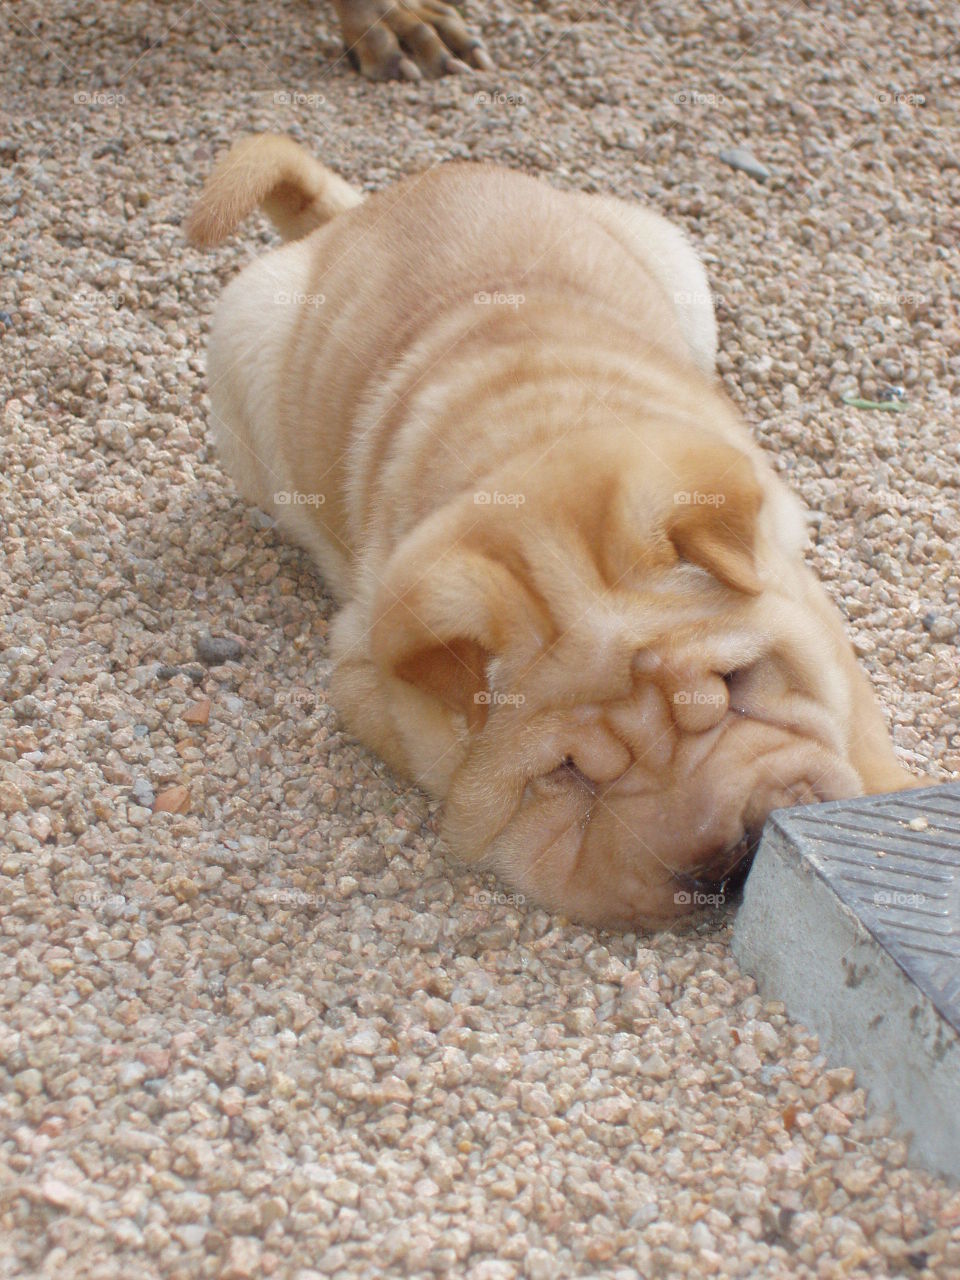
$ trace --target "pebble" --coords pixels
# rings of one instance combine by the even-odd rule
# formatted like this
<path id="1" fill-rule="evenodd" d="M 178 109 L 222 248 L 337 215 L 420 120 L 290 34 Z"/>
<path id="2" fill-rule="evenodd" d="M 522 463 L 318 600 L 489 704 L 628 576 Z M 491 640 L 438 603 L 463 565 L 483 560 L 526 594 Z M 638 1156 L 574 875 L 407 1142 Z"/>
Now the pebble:
<path id="1" fill-rule="evenodd" d="M 43 1091 L 43 1078 L 41 1072 L 34 1067 L 20 1072 L 14 1076 L 13 1081 L 14 1086 L 18 1093 L 27 1098 L 37 1097 Z"/>
<path id="2" fill-rule="evenodd" d="M 719 151 L 719 159 L 724 163 L 737 170 L 742 171 L 762 182 L 771 176 L 771 170 L 757 159 L 753 152 L 743 147 L 736 147 Z"/>
<path id="3" fill-rule="evenodd" d="M 378 1032 L 371 1028 L 363 1028 L 345 1042 L 345 1048 L 348 1053 L 369 1057 L 375 1055 L 381 1046 L 381 1037 Z"/>
<path id="4" fill-rule="evenodd" d="M 153 805 L 155 798 L 155 793 L 153 787 L 147 779 L 141 777 L 136 779 L 130 791 L 139 806 L 149 809 Z"/>
<path id="5" fill-rule="evenodd" d="M 232 1237 L 227 1244 L 222 1267 L 219 1273 L 219 1280 L 249 1280 L 260 1275 L 263 1249 L 261 1242 L 253 1237 Z"/>
<path id="6" fill-rule="evenodd" d="M 745 1073 L 749 1074 L 759 1071 L 762 1064 L 759 1056 L 753 1046 L 749 1044 L 739 1044 L 731 1054 L 731 1061 L 737 1069 Z"/>
<path id="7" fill-rule="evenodd" d="M 233 637 L 225 636 L 216 636 L 206 633 L 197 638 L 195 644 L 197 657 L 207 665 L 219 665 L 239 659 L 243 652 L 243 645 L 241 641 Z"/>

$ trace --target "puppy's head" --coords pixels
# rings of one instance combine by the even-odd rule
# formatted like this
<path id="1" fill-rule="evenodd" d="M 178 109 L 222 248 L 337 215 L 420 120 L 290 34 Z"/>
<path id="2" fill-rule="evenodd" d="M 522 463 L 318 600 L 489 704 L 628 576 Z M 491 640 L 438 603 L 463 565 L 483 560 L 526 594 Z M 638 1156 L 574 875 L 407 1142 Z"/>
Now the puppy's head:
<path id="1" fill-rule="evenodd" d="M 796 556 L 786 494 L 743 453 L 729 445 L 665 429 L 636 438 L 629 432 L 585 433 L 484 481 L 484 501 L 468 494 L 429 518 L 405 540 L 391 562 L 376 607 L 371 649 L 387 688 L 393 725 L 412 776 L 445 801 L 445 835 L 457 854 L 491 867 L 515 888 L 574 917 L 597 923 L 660 924 L 711 899 L 743 865 L 767 813 L 779 806 L 856 795 L 863 789 L 846 750 L 848 693 L 820 626 L 796 603 L 789 578 Z"/>

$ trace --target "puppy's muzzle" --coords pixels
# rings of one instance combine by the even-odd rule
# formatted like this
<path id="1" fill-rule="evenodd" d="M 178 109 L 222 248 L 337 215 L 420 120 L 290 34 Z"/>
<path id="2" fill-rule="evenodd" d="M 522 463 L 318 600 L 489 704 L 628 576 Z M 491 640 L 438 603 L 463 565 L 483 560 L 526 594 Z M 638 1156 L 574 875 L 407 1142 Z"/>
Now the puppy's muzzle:
<path id="1" fill-rule="evenodd" d="M 762 829 L 758 827 L 747 830 L 733 847 L 727 847 L 719 851 L 716 856 L 708 859 L 700 866 L 675 873 L 674 879 L 682 889 L 705 895 L 717 895 L 721 900 L 730 898 L 742 889 L 754 861 L 761 839 Z"/>

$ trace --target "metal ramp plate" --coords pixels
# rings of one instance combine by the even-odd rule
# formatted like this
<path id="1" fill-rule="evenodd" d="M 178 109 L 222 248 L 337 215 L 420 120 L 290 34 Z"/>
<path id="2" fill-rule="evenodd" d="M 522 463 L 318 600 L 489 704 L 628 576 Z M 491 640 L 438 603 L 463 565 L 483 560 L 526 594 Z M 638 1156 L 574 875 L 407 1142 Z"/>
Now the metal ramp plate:
<path id="1" fill-rule="evenodd" d="M 740 966 L 756 978 L 762 996 L 783 1001 L 790 1015 L 818 1033 L 824 1053 L 835 1063 L 854 1067 L 873 1104 L 893 1111 L 898 1131 L 911 1140 L 911 1159 L 933 1170 L 960 1178 L 960 784 L 951 783 L 920 790 L 776 811 L 768 821 L 735 924 L 733 950 Z"/>

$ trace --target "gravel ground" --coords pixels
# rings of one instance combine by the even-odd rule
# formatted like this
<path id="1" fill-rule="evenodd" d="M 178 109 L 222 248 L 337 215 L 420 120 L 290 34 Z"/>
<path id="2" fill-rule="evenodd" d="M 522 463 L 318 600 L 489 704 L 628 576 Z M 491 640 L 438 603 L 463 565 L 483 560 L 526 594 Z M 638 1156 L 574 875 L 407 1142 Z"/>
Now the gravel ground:
<path id="1" fill-rule="evenodd" d="M 905 757 L 942 779 L 960 770 L 958 461 L 960 172 L 955 132 L 958 20 L 926 4 L 620 3 L 560 0 L 472 5 L 502 72 L 413 85 L 367 85 L 347 69 L 327 6 L 313 3 L 51 3 L 8 7 L 0 148 L 3 588 L 0 808 L 7 831 L 0 863 L 0 1276 L 195 1277 L 450 1275 L 486 1280 L 575 1276 L 956 1277 L 960 1272 L 960 1193 L 908 1164 L 848 1070 L 825 1068 L 815 1038 L 758 995 L 729 956 L 729 914 L 662 936 L 598 936 L 515 900 L 443 858 L 433 806 L 341 735 L 326 700 L 328 598 L 306 558 L 237 499 L 206 440 L 203 353 L 208 317 L 223 282 L 272 236 L 261 221 L 214 255 L 188 250 L 178 225 L 215 153 L 244 130 L 286 130 L 367 188 L 450 156 L 499 159 L 566 187 L 644 196 L 686 224 L 704 250 L 718 297 L 724 381 L 816 515 L 811 559 L 845 612 Z M 843 392 L 874 399 L 888 383 L 906 388 L 903 414 L 846 407 Z M 765 181 L 725 164 L 719 152 L 745 145 L 770 172 Z"/>

